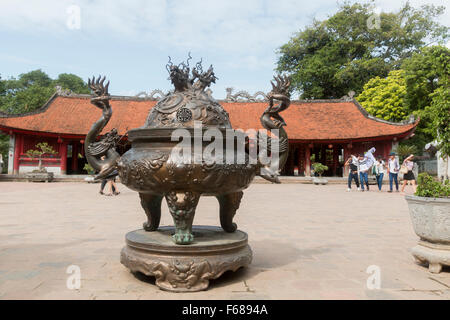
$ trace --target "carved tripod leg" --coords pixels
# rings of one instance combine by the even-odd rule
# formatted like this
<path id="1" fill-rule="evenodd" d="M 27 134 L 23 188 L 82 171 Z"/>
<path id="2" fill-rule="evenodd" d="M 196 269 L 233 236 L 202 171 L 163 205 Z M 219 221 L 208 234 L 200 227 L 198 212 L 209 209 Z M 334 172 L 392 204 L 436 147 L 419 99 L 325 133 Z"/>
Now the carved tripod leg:
<path id="1" fill-rule="evenodd" d="M 237 229 L 237 225 L 233 222 L 233 218 L 237 210 L 238 210 L 243 193 L 241 190 L 240 192 L 232 193 L 221 195 L 216 196 L 219 202 L 220 206 L 220 220 L 222 228 L 227 232 L 233 232 Z"/>
<path id="2" fill-rule="evenodd" d="M 166 198 L 170 212 L 174 220 L 175 228 L 175 234 L 173 235 L 173 239 L 176 244 L 188 244 L 193 242 L 194 238 L 192 232 L 192 226 L 196 208 L 201 194 L 187 191 L 189 192 L 170 192 L 166 194 Z"/>
<path id="3" fill-rule="evenodd" d="M 141 201 L 141 205 L 145 211 L 146 215 L 147 215 L 148 221 L 143 223 L 144 230 L 149 231 L 154 231 L 158 229 L 160 223 L 161 211 L 161 204 L 163 196 L 148 194 L 139 193 Z"/>

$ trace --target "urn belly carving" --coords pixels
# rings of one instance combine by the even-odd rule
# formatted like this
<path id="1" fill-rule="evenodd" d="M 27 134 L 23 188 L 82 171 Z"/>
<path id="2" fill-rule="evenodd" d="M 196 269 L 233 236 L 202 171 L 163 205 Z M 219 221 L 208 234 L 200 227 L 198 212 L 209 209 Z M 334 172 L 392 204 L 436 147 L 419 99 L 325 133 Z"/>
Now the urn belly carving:
<path id="1" fill-rule="evenodd" d="M 175 231 L 173 238 L 176 244 L 191 244 L 194 240 L 192 226 L 197 204 L 201 195 L 214 196 L 219 200 L 221 226 L 227 232 L 234 232 L 236 228 L 233 218 L 238 208 L 243 194 L 242 190 L 248 187 L 257 174 L 272 182 L 278 183 L 279 170 L 283 167 L 288 155 L 288 138 L 284 129 L 285 123 L 279 114 L 290 105 L 289 90 L 290 81 L 287 77 L 277 76 L 272 84 L 273 89 L 268 95 L 268 106 L 261 118 L 262 125 L 268 130 L 272 130 L 271 134 L 260 132 L 252 136 L 246 133 L 232 129 L 228 114 L 219 103 L 204 90 L 217 80 L 211 67 L 205 72 L 199 62 L 191 71 L 189 61 L 174 66 L 170 61 L 167 67 L 174 90 L 162 98 L 151 110 L 143 127 L 130 130 L 127 137 L 131 144 L 131 149 L 122 155 L 116 153 L 115 146 L 119 139 L 117 130 L 113 129 L 97 142 L 97 138 L 111 117 L 112 112 L 108 90 L 109 82 L 104 86 L 105 78 L 88 80 L 93 93 L 92 103 L 103 110 L 102 117 L 93 125 L 86 138 L 86 156 L 89 163 L 99 172 L 95 179 L 101 179 L 115 174 L 119 175 L 123 184 L 139 193 L 142 206 L 148 218 L 144 225 L 146 231 L 156 231 L 159 226 L 162 199 L 165 198 L 174 221 Z M 263 152 L 269 156 L 269 163 L 261 161 L 258 156 Z"/>

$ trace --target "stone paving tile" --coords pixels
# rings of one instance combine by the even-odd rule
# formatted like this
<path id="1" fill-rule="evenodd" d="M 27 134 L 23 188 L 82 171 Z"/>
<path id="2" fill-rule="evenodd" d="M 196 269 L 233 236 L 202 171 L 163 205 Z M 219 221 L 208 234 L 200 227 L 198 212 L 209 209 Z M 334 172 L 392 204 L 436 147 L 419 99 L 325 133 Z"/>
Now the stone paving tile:
<path id="1" fill-rule="evenodd" d="M 406 202 L 400 194 L 373 191 L 369 192 L 347 192 L 344 185 L 317 186 L 301 184 L 253 184 L 245 193 L 235 220 L 240 229 L 247 232 L 254 256 L 253 261 L 249 268 L 225 273 L 221 278 L 211 282 L 210 290 L 196 293 L 176 294 L 157 289 L 152 278 L 136 277 L 120 264 L 119 256 L 127 232 L 140 228 L 145 217 L 136 193 L 119 184 L 121 194 L 116 197 L 103 197 L 98 194 L 99 184 L 69 183 L 37 183 L 1 182 L 0 190 L 0 299 L 270 299 L 450 299 L 450 270 L 437 274 L 430 274 L 425 266 L 416 265 L 409 251 L 417 242 L 410 220 Z M 194 224 L 219 226 L 218 203 L 213 197 L 205 197 L 200 200 Z M 369 274 L 365 271 L 370 265 L 380 266 L 381 275 L 381 290 L 368 290 L 366 283 Z M 69 275 L 66 271 L 71 264 L 81 268 L 81 289 L 69 290 L 66 285 Z M 161 225 L 169 225 L 173 223 L 164 201 Z"/>

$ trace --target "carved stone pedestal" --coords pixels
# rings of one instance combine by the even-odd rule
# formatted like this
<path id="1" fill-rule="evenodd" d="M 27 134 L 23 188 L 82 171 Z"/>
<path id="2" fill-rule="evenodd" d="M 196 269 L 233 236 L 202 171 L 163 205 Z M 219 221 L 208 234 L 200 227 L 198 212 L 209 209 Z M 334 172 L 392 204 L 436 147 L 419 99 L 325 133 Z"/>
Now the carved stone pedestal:
<path id="1" fill-rule="evenodd" d="M 238 230 L 232 233 L 228 233 L 217 227 L 203 226 L 194 226 L 192 230 L 195 241 L 188 245 L 178 245 L 172 242 L 172 236 L 175 232 L 174 227 L 161 227 L 157 231 L 149 232 L 142 229 L 130 232 L 126 236 L 126 244 L 121 253 L 121 263 L 134 272 L 139 272 L 156 278 L 156 284 L 160 289 L 176 292 L 193 292 L 207 289 L 209 285 L 209 280 L 218 278 L 226 271 L 230 270 L 235 271 L 250 264 L 252 259 L 252 252 L 247 242 L 247 234 Z"/>
<path id="2" fill-rule="evenodd" d="M 412 254 L 419 263 L 428 263 L 429 268 L 429 272 L 434 273 L 440 273 L 442 269 L 442 266 L 450 266 L 450 245 L 438 244 L 429 243 L 425 241 L 419 241 L 418 245 L 411 249 Z"/>

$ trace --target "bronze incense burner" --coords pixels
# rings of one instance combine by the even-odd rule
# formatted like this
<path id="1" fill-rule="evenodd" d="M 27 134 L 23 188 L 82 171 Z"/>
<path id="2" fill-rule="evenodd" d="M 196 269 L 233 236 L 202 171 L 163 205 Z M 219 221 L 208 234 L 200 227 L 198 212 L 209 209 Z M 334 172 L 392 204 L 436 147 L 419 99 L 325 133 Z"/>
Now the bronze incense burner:
<path id="1" fill-rule="evenodd" d="M 191 70 L 188 60 L 176 66 L 169 61 L 167 68 L 174 90 L 162 98 L 151 110 L 144 126 L 128 131 L 128 138 L 132 144 L 131 149 L 121 156 L 114 150 L 119 137 L 115 128 L 98 141 L 96 140 L 112 115 L 108 90 L 109 82 L 104 86 L 105 78 L 88 80 L 93 93 L 92 103 L 103 111 L 102 117 L 93 125 L 86 138 L 86 157 L 91 166 L 99 172 L 95 179 L 101 179 L 116 173 L 127 187 L 139 193 L 141 204 L 148 218 L 139 234 L 127 236 L 127 245 L 136 247 L 134 239 L 158 230 L 160 221 L 162 200 L 165 196 L 174 224 L 174 229 L 164 229 L 165 234 L 171 233 L 174 244 L 195 246 L 193 223 L 195 212 L 200 196 L 216 196 L 220 205 L 220 224 L 226 233 L 238 232 L 233 219 L 245 190 L 257 174 L 272 182 L 278 183 L 279 170 L 284 166 L 288 153 L 288 138 L 284 129 L 285 123 L 279 114 L 290 105 L 288 88 L 290 83 L 288 77 L 276 76 L 272 91 L 268 95 L 269 105 L 260 119 L 264 128 L 276 132 L 269 134 L 258 132 L 253 135 L 232 129 L 228 114 L 218 102 L 210 96 L 210 90 L 204 90 L 216 81 L 212 66 L 204 72 L 200 61 Z M 247 235 L 241 232 L 237 248 L 242 251 L 245 244 L 245 258 L 240 263 L 230 262 L 234 267 L 248 264 L 251 260 L 251 252 L 247 244 Z M 126 265 L 131 269 L 154 275 L 157 271 L 148 271 L 150 263 L 146 262 L 145 267 L 136 267 L 135 259 L 144 259 L 135 252 L 132 259 L 125 252 Z M 165 282 L 160 287 L 170 290 L 184 286 L 180 281 L 170 285 Z M 258 156 L 264 151 L 273 160 L 263 163 Z M 189 261 L 180 269 L 189 270 L 197 263 Z M 142 240 L 148 250 L 162 250 Z M 179 270 L 177 261 L 166 270 Z M 179 249 L 170 248 L 172 254 L 179 255 Z M 218 270 L 213 277 L 219 276 L 225 270 Z M 256 144 L 255 153 L 250 150 Z M 191 284 L 184 289 L 192 288 Z"/>
<path id="2" fill-rule="evenodd" d="M 142 205 L 149 219 L 144 224 L 145 231 L 154 231 L 158 229 L 161 212 L 161 200 L 165 197 L 173 217 L 176 230 L 174 241 L 179 244 L 190 244 L 193 240 L 192 227 L 196 206 L 201 195 L 209 195 L 216 196 L 220 204 L 220 219 L 222 228 L 227 232 L 234 232 L 237 226 L 232 221 L 243 195 L 242 190 L 248 187 L 256 174 L 273 182 L 278 182 L 278 171 L 272 170 L 274 163 L 264 165 L 259 161 L 251 165 L 248 150 L 248 136 L 244 137 L 245 148 L 241 148 L 236 144 L 227 148 L 226 140 L 231 129 L 228 114 L 219 103 L 204 91 L 216 80 L 212 67 L 203 72 L 200 62 L 193 68 L 191 75 L 188 63 L 174 65 L 170 63 L 167 67 L 175 90 L 160 100 L 151 110 L 144 126 L 128 131 L 128 138 L 132 143 L 131 149 L 120 157 L 115 150 L 118 132 L 114 129 L 98 142 L 94 141 L 109 120 L 112 114 L 108 91 L 109 82 L 104 86 L 104 79 L 89 80 L 89 85 L 95 95 L 90 102 L 103 110 L 103 116 L 93 125 L 86 138 L 86 154 L 88 162 L 100 173 L 95 178 L 102 179 L 117 169 L 122 183 L 139 193 Z M 173 156 L 173 148 L 180 142 L 171 140 L 174 130 L 184 128 L 190 133 L 191 144 L 194 145 L 195 133 L 194 122 L 201 123 L 203 127 L 200 132 L 214 128 L 221 131 L 223 139 L 222 162 L 204 158 L 204 151 L 210 142 L 202 141 L 201 161 L 196 161 L 195 148 L 191 148 L 192 152 L 188 161 Z M 288 144 L 287 135 L 283 127 L 285 123 L 278 113 L 286 109 L 290 103 L 288 91 L 289 79 L 275 76 L 276 84 L 272 83 L 273 89 L 269 95 L 269 106 L 261 117 L 261 122 L 266 129 L 279 129 L 279 163 L 274 166 L 279 168 L 283 167 L 288 155 Z M 237 158 L 244 152 L 245 163 L 238 163 Z M 235 132 L 236 140 L 239 141 L 243 133 Z M 280 100 L 281 104 L 274 106 L 274 100 Z M 233 161 L 225 161 L 230 153 Z M 268 137 L 270 146 L 274 138 Z"/>

